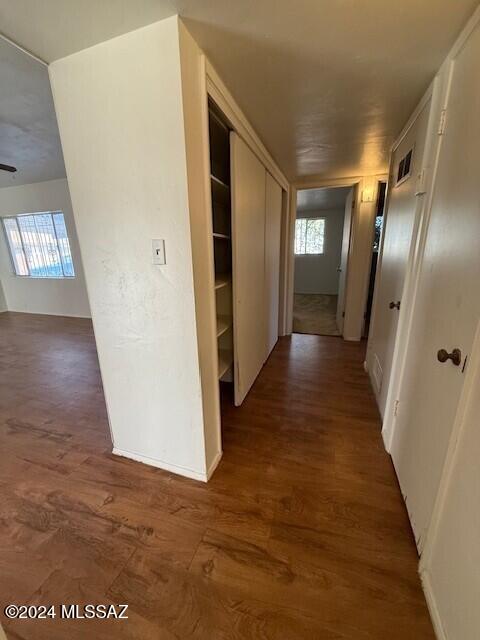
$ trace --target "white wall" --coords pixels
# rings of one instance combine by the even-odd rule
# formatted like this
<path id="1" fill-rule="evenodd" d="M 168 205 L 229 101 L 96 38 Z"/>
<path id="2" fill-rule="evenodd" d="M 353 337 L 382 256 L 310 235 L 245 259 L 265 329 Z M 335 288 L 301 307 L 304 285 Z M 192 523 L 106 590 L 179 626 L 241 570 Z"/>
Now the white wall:
<path id="1" fill-rule="evenodd" d="M 337 270 L 340 265 L 344 216 L 344 208 L 337 210 L 311 211 L 297 212 L 297 218 L 325 218 L 325 238 L 324 253 L 320 255 L 307 255 L 295 256 L 295 270 L 294 289 L 295 293 L 338 295 L 339 274 Z"/>
<path id="2" fill-rule="evenodd" d="M 114 448 L 116 452 L 157 466 L 200 479 L 206 479 L 206 463 L 199 364 L 195 316 L 179 43 L 178 20 L 176 16 L 108 41 L 53 63 L 50 68 L 54 99 L 77 227 L 81 245 Z M 160 267 L 152 264 L 151 241 L 156 238 L 165 238 L 167 265 Z"/>
<path id="3" fill-rule="evenodd" d="M 6 300 L 4 294 L 2 283 L 0 280 L 0 313 L 4 312 L 8 310 L 7 307 Z"/>
<path id="4" fill-rule="evenodd" d="M 90 317 L 90 312 L 79 246 L 73 216 L 68 186 L 66 179 L 60 179 L 51 181 L 5 188 L 0 188 L 0 216 L 4 217 L 18 214 L 48 211 L 63 211 L 75 268 L 75 278 L 61 279 L 44 279 L 19 277 L 14 274 L 5 237 L 2 229 L 0 233 L 0 277 L 8 310 L 13 311 L 68 316 Z"/>
<path id="5" fill-rule="evenodd" d="M 352 218 L 352 227 L 350 237 L 350 249 L 348 259 L 347 279 L 345 299 L 345 320 L 343 324 L 343 337 L 347 340 L 357 341 L 362 339 L 368 292 L 368 286 L 372 261 L 372 248 L 373 244 L 377 194 L 378 190 L 378 181 L 382 180 L 385 176 L 369 176 L 361 179 L 357 186 L 355 205 Z M 372 195 L 372 200 L 368 202 L 362 202 L 362 194 L 368 190 Z"/>

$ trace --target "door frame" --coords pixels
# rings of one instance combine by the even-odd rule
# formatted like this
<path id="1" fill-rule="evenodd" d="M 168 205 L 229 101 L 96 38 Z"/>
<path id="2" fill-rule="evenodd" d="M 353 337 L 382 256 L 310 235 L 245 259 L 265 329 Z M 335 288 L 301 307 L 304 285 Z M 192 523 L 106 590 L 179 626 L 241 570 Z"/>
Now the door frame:
<path id="1" fill-rule="evenodd" d="M 407 359 L 407 350 L 413 325 L 415 305 L 428 230 L 438 163 L 441 149 L 442 135 L 438 134 L 441 115 L 447 106 L 453 66 L 448 64 L 443 75 L 438 73 L 424 95 L 404 128 L 392 147 L 390 159 L 390 178 L 392 178 L 393 164 L 393 154 L 416 121 L 428 101 L 431 100 L 431 105 L 421 169 L 424 183 L 420 187 L 422 194 L 417 200 L 410 252 L 407 262 L 402 296 L 392 361 L 389 385 L 386 399 L 382 430 L 382 436 L 387 453 L 391 451 L 395 426 L 398 401 Z M 377 281 L 381 273 L 381 263 L 383 256 L 383 236 L 375 284 L 375 292 L 377 291 Z M 375 321 L 375 307 L 376 297 L 374 292 L 372 311 L 372 328 Z M 384 225 L 388 223 L 388 208 L 389 200 L 387 196 Z M 392 191 L 389 185 L 388 192 Z"/>
<path id="2" fill-rule="evenodd" d="M 350 242 L 348 255 L 345 294 L 345 317 L 343 339 L 357 341 L 361 340 L 363 329 L 363 319 L 368 293 L 368 280 L 371 261 L 370 252 L 365 267 L 360 274 L 360 283 L 355 284 L 361 288 L 360 304 L 356 305 L 354 301 L 348 296 L 349 282 L 351 287 L 351 275 L 350 270 L 351 260 L 359 243 L 359 226 L 361 221 L 360 208 L 368 206 L 374 211 L 376 204 L 376 199 L 378 182 L 387 180 L 387 175 L 383 173 L 369 176 L 357 176 L 333 179 L 317 179 L 301 181 L 292 185 L 290 192 L 290 199 L 288 229 L 287 264 L 288 269 L 287 280 L 286 305 L 286 322 L 287 332 L 291 335 L 293 327 L 293 316 L 295 256 L 294 251 L 295 223 L 297 211 L 297 192 L 301 190 L 324 188 L 349 187 L 356 189 L 353 215 L 351 219 Z M 355 323 L 359 328 L 353 336 L 347 334 L 345 327 Z M 368 232 L 368 239 L 371 244 L 374 232 L 373 219 Z M 363 198 L 364 194 L 373 189 L 372 201 Z"/>

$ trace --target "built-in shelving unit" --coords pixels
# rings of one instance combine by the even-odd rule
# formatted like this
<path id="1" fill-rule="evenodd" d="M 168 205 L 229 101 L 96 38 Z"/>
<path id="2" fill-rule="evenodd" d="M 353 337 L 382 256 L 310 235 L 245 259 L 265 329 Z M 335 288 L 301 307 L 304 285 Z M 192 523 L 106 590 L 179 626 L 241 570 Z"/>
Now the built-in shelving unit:
<path id="1" fill-rule="evenodd" d="M 228 372 L 232 365 L 233 359 L 233 355 L 231 350 L 225 349 L 219 349 L 218 354 L 218 365 L 219 379 L 225 376 Z"/>
<path id="2" fill-rule="evenodd" d="M 222 288 L 230 284 L 231 283 L 231 279 L 230 274 L 220 274 L 217 276 L 216 274 L 215 281 L 215 289 L 217 290 Z"/>
<path id="3" fill-rule="evenodd" d="M 232 327 L 232 316 L 217 315 L 217 339 L 221 336 Z"/>
<path id="4" fill-rule="evenodd" d="M 233 382 L 233 322 L 232 299 L 232 259 L 231 236 L 231 205 L 230 182 L 230 130 L 212 103 L 209 107 L 209 125 L 210 147 L 211 178 L 213 243 L 215 275 L 215 296 L 217 320 L 218 375 L 220 380 L 226 382 Z"/>

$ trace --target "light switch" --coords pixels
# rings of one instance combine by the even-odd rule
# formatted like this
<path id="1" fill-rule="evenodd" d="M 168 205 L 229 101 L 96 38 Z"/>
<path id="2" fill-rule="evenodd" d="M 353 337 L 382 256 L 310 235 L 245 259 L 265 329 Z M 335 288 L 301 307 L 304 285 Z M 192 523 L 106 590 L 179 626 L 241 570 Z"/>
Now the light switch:
<path id="1" fill-rule="evenodd" d="M 166 265 L 165 243 L 165 239 L 152 239 L 152 260 L 154 265 Z"/>

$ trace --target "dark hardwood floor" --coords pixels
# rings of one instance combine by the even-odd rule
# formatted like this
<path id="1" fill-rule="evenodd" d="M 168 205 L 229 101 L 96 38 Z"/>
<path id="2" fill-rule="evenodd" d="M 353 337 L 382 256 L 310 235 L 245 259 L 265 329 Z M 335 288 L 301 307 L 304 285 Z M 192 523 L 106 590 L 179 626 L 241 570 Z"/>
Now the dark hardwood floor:
<path id="1" fill-rule="evenodd" d="M 111 445 L 91 323 L 85 320 L 8 313 L 0 315 L 0 604 L 129 603 L 128 620 L 1 620 L 10 639 L 37 640 L 76 639 L 315 640 L 422 640 L 434 637 L 417 572 L 418 557 L 392 467 L 381 441 L 379 417 L 363 366 L 364 346 L 335 338 L 301 335 L 281 339 L 241 409 L 232 408 L 226 390 L 223 395 L 224 458 L 210 483 L 206 485 L 110 455 Z"/>

